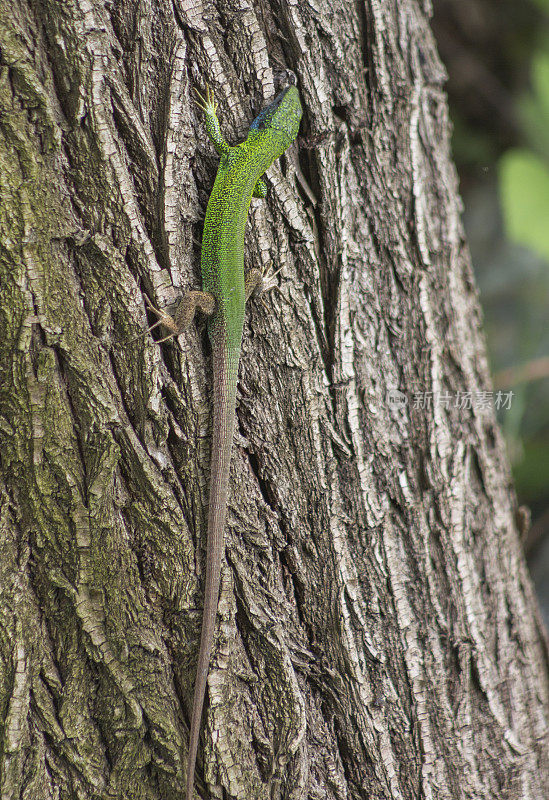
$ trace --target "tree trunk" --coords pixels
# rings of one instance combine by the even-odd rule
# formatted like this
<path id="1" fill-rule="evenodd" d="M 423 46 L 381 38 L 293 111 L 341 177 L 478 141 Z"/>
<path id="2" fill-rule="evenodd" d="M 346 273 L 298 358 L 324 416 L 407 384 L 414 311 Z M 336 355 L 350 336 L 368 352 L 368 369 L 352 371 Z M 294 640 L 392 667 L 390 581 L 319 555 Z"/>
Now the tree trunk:
<path id="1" fill-rule="evenodd" d="M 2 0 L 0 11 L 1 350 L 1 498 L 0 627 L 1 799 L 176 799 L 182 792 L 202 607 L 212 379 L 204 321 L 176 340 L 159 345 L 147 334 L 144 294 L 162 308 L 186 288 L 198 288 L 201 223 L 218 160 L 191 99 L 192 85 L 214 87 L 224 133 L 232 143 L 242 139 L 254 114 L 274 95 L 279 62 L 295 70 L 305 110 L 300 142 L 268 172 L 268 202 L 253 201 L 247 232 L 246 265 L 282 267 L 278 290 L 248 308 L 241 369 L 222 588 L 196 780 L 198 795 L 256 800 L 323 798 L 545 800 L 548 789 L 548 666 L 546 645 L 517 535 L 517 508 L 492 402 L 484 402 L 490 387 L 478 298 L 463 236 L 441 68 L 428 26 L 429 0 L 346 2 L 135 0 Z"/>

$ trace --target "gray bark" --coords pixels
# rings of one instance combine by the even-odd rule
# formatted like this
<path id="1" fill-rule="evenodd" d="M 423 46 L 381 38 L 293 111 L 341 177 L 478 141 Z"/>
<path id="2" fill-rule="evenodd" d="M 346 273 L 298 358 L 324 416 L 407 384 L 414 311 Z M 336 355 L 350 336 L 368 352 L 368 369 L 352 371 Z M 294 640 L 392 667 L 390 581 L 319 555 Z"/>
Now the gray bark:
<path id="1" fill-rule="evenodd" d="M 191 97 L 191 85 L 214 87 L 226 137 L 238 142 L 254 114 L 275 92 L 275 67 L 280 61 L 296 71 L 306 111 L 301 145 L 270 170 L 268 202 L 253 201 L 247 237 L 247 266 L 281 265 L 280 288 L 248 311 L 234 446 L 226 557 L 198 771 L 200 796 L 258 799 L 321 798 L 544 800 L 548 784 L 548 652 L 518 539 L 516 502 L 493 408 L 394 407 L 389 392 L 483 392 L 490 388 L 479 303 L 462 228 L 441 68 L 429 29 L 430 2 L 290 2 L 123 0 L 2 0 L 0 7 L 1 354 L 0 773 L 2 799 L 181 798 L 201 614 L 210 433 L 211 373 L 203 321 L 177 341 L 158 346 L 150 335 L 129 342 L 147 326 L 143 291 L 160 307 L 200 284 L 197 240 L 217 161 Z M 317 203 L 297 179 L 300 169 Z"/>

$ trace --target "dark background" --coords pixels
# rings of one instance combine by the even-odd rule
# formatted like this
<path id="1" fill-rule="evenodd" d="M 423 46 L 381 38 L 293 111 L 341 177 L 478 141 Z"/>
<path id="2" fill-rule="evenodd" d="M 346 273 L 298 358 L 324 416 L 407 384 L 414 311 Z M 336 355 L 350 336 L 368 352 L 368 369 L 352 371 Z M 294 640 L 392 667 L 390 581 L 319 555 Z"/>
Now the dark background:
<path id="1" fill-rule="evenodd" d="M 523 542 L 546 622 L 549 626 L 549 0 L 434 0 L 434 28 L 441 56 L 449 73 L 447 86 L 454 128 L 453 147 L 464 205 L 464 222 L 481 293 L 487 340 L 495 391 L 501 390 L 511 405 L 497 412 L 504 432 L 520 503 L 530 507 L 533 523 Z"/>

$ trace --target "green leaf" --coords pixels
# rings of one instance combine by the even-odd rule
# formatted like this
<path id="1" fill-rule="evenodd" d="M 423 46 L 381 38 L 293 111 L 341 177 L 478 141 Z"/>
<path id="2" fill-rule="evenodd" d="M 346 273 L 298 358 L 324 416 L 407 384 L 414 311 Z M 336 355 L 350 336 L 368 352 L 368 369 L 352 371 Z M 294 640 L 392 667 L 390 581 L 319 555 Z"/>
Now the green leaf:
<path id="1" fill-rule="evenodd" d="M 500 159 L 499 168 L 501 199 L 505 225 L 507 234 L 512 241 L 527 246 L 549 261 L 549 171 L 545 162 L 530 151 L 518 149 L 511 149 Z"/>
<path id="2" fill-rule="evenodd" d="M 534 4 L 536 5 L 543 10 L 547 12 L 549 12 L 549 0 L 533 0 Z"/>
<path id="3" fill-rule="evenodd" d="M 542 51 L 535 54 L 532 61 L 531 71 L 532 75 L 532 83 L 537 100 L 541 107 L 544 114 L 549 114 L 549 52 Z"/>

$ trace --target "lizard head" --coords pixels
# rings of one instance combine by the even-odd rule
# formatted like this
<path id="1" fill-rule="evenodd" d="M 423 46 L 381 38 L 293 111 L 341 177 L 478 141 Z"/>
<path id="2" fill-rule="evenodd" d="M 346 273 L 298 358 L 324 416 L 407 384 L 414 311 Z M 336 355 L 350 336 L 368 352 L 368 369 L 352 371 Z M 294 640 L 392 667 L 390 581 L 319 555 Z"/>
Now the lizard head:
<path id="1" fill-rule="evenodd" d="M 268 138 L 280 143 L 281 152 L 296 138 L 303 112 L 298 91 L 295 85 L 290 85 L 281 91 L 269 105 L 263 109 L 250 126 L 250 133 L 255 138 L 263 138 L 262 134 L 266 134 Z"/>

